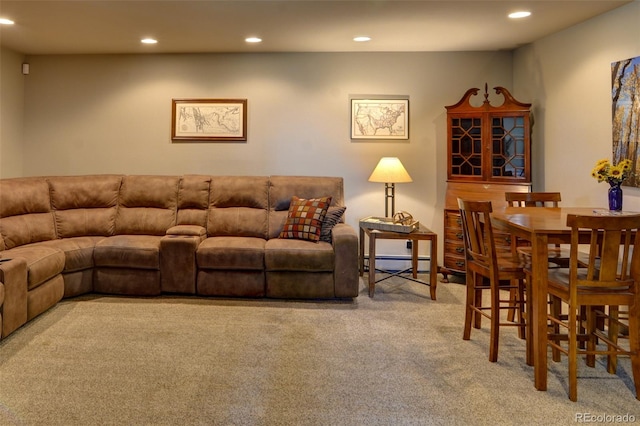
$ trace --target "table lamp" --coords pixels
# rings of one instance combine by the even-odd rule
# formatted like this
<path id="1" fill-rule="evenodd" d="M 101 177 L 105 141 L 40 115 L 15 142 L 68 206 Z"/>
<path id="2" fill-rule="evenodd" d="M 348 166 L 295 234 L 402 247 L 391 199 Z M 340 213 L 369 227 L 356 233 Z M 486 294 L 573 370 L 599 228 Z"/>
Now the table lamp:
<path id="1" fill-rule="evenodd" d="M 395 213 L 395 183 L 405 183 L 412 182 L 412 179 L 400 161 L 397 157 L 382 157 L 367 181 L 385 183 L 385 217 L 392 217 Z M 389 215 L 389 200 L 391 203 L 391 215 Z"/>

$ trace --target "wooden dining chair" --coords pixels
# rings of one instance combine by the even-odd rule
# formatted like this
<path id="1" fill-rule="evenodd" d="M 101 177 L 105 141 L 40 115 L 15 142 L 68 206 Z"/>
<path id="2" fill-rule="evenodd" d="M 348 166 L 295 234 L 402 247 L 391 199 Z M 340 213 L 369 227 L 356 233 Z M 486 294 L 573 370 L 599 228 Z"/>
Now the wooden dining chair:
<path id="1" fill-rule="evenodd" d="M 520 328 L 522 337 L 525 333 L 526 322 L 525 301 L 525 275 L 522 262 L 516 253 L 503 253 L 497 254 L 491 221 L 492 206 L 490 201 L 471 201 L 458 198 L 458 203 L 461 217 L 466 257 L 466 289 L 465 318 L 463 340 L 469 340 L 472 326 L 477 329 L 481 328 L 481 320 L 483 316 L 490 320 L 490 338 L 489 361 L 496 362 L 498 357 L 499 331 L 501 326 L 516 326 Z M 503 321 L 500 314 L 504 310 L 517 312 L 518 322 Z M 502 291 L 510 291 L 514 287 L 517 295 L 516 299 L 502 297 Z M 483 293 L 489 292 L 489 297 L 483 299 Z"/>
<path id="2" fill-rule="evenodd" d="M 561 196 L 560 192 L 505 192 L 505 199 L 510 207 L 558 207 L 561 200 Z M 548 252 L 548 257 L 551 267 L 568 267 L 569 261 L 569 250 L 558 245 L 549 245 Z M 518 245 L 517 250 L 529 260 L 532 258 L 530 246 L 525 246 L 520 242 L 515 242 Z"/>
<path id="3" fill-rule="evenodd" d="M 504 197 L 510 207 L 547 207 L 558 208 L 561 201 L 561 192 L 507 192 Z M 559 244 L 548 246 L 548 258 L 549 268 L 569 268 L 570 251 L 567 247 L 563 247 Z M 532 256 L 530 243 L 524 242 L 515 241 L 517 251 L 524 257 L 526 265 L 531 262 Z M 562 315 L 561 306 L 557 301 L 550 300 L 551 308 L 557 316 Z M 560 352 L 554 349 L 552 352 L 554 361 L 560 361 Z M 581 267 L 585 267 L 586 263 L 580 256 L 579 263 Z M 508 320 L 514 321 L 514 313 L 509 313 Z M 511 298 L 517 297 L 512 290 Z M 580 342 L 581 348 L 584 343 Z M 557 327 L 553 324 L 552 327 Z"/>
<path id="4" fill-rule="evenodd" d="M 510 207 L 558 207 L 561 200 L 561 196 L 560 192 L 505 192 L 505 199 Z"/>
<path id="5" fill-rule="evenodd" d="M 606 355 L 610 359 L 619 355 L 627 355 L 631 357 L 632 372 L 638 400 L 640 386 L 640 250 L 632 250 L 632 246 L 640 244 L 640 215 L 602 216 L 584 216 L 568 215 L 567 224 L 571 229 L 570 268 L 549 269 L 548 284 L 548 294 L 552 299 L 563 302 L 568 310 L 567 318 L 556 316 L 553 309 L 547 319 L 560 327 L 560 334 L 551 333 L 548 337 L 548 345 L 568 356 L 569 398 L 573 401 L 577 401 L 577 385 L 578 355 L 586 355 L 586 365 L 595 367 L 595 355 Z M 627 307 L 628 344 L 622 346 L 617 339 L 619 320 L 616 314 L 620 306 Z M 578 249 L 580 231 L 589 233 L 588 264 L 586 268 L 580 266 Z M 586 343 L 582 349 L 578 345 L 580 340 Z M 580 250 L 587 250 L 587 245 L 583 244 Z"/>
<path id="6" fill-rule="evenodd" d="M 505 199 L 509 207 L 551 207 L 558 208 L 561 201 L 561 192 L 505 192 Z M 548 246 L 548 261 L 551 268 L 560 267 L 569 267 L 569 250 L 557 244 Z M 531 245 L 527 242 L 523 242 L 515 240 L 516 249 L 524 258 L 526 263 L 530 263 L 532 258 Z M 557 351 L 553 351 L 553 360 L 559 360 L 560 355 Z M 514 321 L 514 313 L 510 312 L 508 318 L 509 321 Z M 510 296 L 515 299 L 516 295 L 513 290 Z M 559 310 L 560 306 L 556 306 L 551 309 Z"/>

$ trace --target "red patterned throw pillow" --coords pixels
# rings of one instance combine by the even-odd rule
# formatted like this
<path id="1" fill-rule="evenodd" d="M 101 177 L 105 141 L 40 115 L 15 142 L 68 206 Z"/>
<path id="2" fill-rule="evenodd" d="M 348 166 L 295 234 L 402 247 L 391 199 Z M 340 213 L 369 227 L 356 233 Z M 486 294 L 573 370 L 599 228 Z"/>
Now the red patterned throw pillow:
<path id="1" fill-rule="evenodd" d="M 278 238 L 291 239 L 300 239 L 318 242 L 320 238 L 322 228 L 322 224 L 331 201 L 331 197 L 324 197 L 316 199 L 304 199 L 293 196 L 289 209 L 287 218 L 282 231 Z"/>

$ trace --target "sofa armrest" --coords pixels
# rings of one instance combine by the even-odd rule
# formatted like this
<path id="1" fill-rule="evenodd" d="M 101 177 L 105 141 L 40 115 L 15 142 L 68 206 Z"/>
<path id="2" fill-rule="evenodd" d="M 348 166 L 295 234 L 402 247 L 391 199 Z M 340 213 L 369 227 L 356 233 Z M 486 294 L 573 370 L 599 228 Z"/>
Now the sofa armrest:
<path id="1" fill-rule="evenodd" d="M 2 337 L 6 337 L 11 333 L 27 322 L 27 264 L 25 259 L 19 258 L 15 258 L 0 263 L 0 282 L 3 282 L 5 289 L 5 297 L 4 302 L 0 308 L 2 312 L 2 330 L 0 330 Z"/>
<path id="2" fill-rule="evenodd" d="M 197 236 L 203 239 L 206 237 L 207 232 L 205 228 L 201 226 L 197 225 L 178 225 L 170 228 L 166 231 L 166 235 L 191 236 Z"/>
<path id="3" fill-rule="evenodd" d="M 164 293 L 172 293 L 195 294 L 196 290 L 197 269 L 196 260 L 196 252 L 199 245 L 206 237 L 206 233 L 200 233 L 200 235 L 193 235 L 189 233 L 189 228 L 204 228 L 196 226 L 187 226 L 181 225 L 172 228 L 167 231 L 168 235 L 163 236 L 160 241 L 160 265 L 161 291 Z M 182 228 L 176 231 L 185 232 L 170 234 L 168 233 L 175 228 Z"/>
<path id="4" fill-rule="evenodd" d="M 335 287 L 335 297 L 357 297 L 359 292 L 358 250 L 358 235 L 355 229 L 351 226 L 345 223 L 338 223 L 332 230 L 332 238 L 335 255 L 335 269 L 334 273 Z"/>

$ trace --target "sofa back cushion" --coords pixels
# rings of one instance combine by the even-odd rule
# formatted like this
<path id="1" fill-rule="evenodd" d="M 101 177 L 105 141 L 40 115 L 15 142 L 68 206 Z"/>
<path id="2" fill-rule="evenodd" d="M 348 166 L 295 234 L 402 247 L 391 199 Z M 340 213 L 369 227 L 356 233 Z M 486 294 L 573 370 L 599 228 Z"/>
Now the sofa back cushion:
<path id="1" fill-rule="evenodd" d="M 49 184 L 52 208 L 54 212 L 55 224 L 58 238 L 64 238 L 82 236 L 109 236 L 115 234 L 115 224 L 118 196 L 122 179 L 121 175 L 91 175 L 87 176 L 52 177 L 47 179 Z"/>
<path id="2" fill-rule="evenodd" d="M 207 225 L 208 236 L 237 236 L 267 238 L 268 234 L 268 200 L 269 178 L 257 176 L 215 176 L 211 178 L 209 213 Z"/>
<path id="3" fill-rule="evenodd" d="M 118 209 L 116 217 L 115 231 L 116 235 L 164 235 L 168 229 L 176 224 L 176 217 L 178 190 L 180 178 L 176 176 L 151 176 L 139 175 L 137 176 L 123 176 L 118 203 Z"/>
<path id="4" fill-rule="evenodd" d="M 198 225 L 204 227 L 207 225 L 207 217 L 209 201 L 210 187 L 211 177 L 198 175 L 184 175 L 180 181 L 178 196 L 177 225 Z"/>
<path id="5" fill-rule="evenodd" d="M 53 214 L 51 208 L 49 188 L 45 178 L 20 178 L 0 180 L 0 230 L 4 243 L 4 249 L 9 249 L 26 244 L 55 239 L 56 237 Z"/>
<path id="6" fill-rule="evenodd" d="M 339 177 L 286 176 L 270 176 L 269 203 L 269 238 L 277 238 L 282 230 L 286 220 L 291 200 L 293 196 L 306 199 L 328 197 L 332 197 L 331 206 L 344 207 L 344 201 L 343 178 Z"/>

